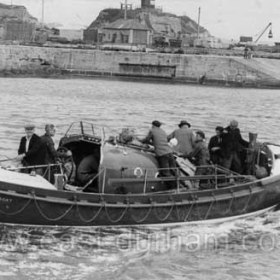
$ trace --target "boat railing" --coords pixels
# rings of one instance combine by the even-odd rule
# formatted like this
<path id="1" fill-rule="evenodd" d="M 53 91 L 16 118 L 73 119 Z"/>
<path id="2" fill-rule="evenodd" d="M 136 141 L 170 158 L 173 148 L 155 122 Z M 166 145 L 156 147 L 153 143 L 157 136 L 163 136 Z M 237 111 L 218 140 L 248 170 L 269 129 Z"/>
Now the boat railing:
<path id="1" fill-rule="evenodd" d="M 63 168 L 61 163 L 56 163 L 54 164 L 35 165 L 33 166 L 26 166 L 12 167 L 6 168 L 6 170 L 13 171 L 21 172 L 23 173 L 27 173 L 31 175 L 40 175 L 46 179 L 50 182 L 51 180 L 51 174 L 55 173 L 53 172 L 55 169 L 56 173 L 63 174 Z"/>
<path id="2" fill-rule="evenodd" d="M 73 136 L 74 135 L 89 136 L 93 137 L 100 138 L 100 140 L 104 138 L 104 129 L 95 126 L 91 123 L 83 121 L 79 121 L 81 122 L 75 122 L 71 123 L 64 136 L 65 137 Z"/>
<path id="3" fill-rule="evenodd" d="M 216 165 L 206 165 L 199 167 L 194 175 L 184 174 L 180 168 L 173 168 L 169 176 L 162 176 L 162 171 L 167 171 L 167 168 L 155 169 L 144 169 L 140 176 L 131 176 L 133 169 L 124 169 L 128 173 L 124 174 L 120 177 L 110 177 L 106 178 L 109 173 L 106 168 L 99 170 L 101 171 L 83 187 L 83 190 L 97 178 L 102 176 L 102 185 L 99 189 L 101 193 L 106 193 L 106 181 L 110 186 L 133 185 L 138 184 L 142 185 L 142 193 L 152 192 L 148 190 L 148 185 L 158 183 L 173 185 L 172 191 L 176 190 L 178 192 L 189 190 L 195 190 L 199 188 L 208 189 L 217 189 L 241 182 L 251 181 L 254 179 L 249 175 L 244 175 L 228 170 Z"/>

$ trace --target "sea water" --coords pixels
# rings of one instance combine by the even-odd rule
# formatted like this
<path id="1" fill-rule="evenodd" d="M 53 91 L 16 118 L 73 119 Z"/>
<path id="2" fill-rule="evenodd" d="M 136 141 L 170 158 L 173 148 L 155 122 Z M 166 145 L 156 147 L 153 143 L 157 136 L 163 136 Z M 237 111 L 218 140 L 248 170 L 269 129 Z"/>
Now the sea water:
<path id="1" fill-rule="evenodd" d="M 245 220 L 241 219 L 216 225 L 188 225 L 172 227 L 100 227 L 96 228 L 54 227 L 50 228 L 0 225 L 0 279 L 216 279 L 279 279 L 280 239 L 280 212 L 276 211 Z M 162 128 L 168 133 L 175 129 L 181 120 L 188 120 L 194 130 L 199 129 L 204 131 L 208 139 L 212 136 L 217 125 L 227 126 L 230 120 L 234 118 L 238 121 L 243 137 L 248 140 L 248 132 L 258 133 L 258 140 L 280 143 L 279 126 L 280 112 L 279 107 L 280 90 L 229 88 L 223 88 L 161 83 L 150 83 L 104 80 L 61 79 L 1 78 L 0 83 L 1 92 L 0 127 L 0 159 L 16 157 L 20 139 L 24 134 L 23 124 L 33 122 L 36 126 L 36 134 L 43 135 L 45 123 L 54 123 L 58 129 L 55 138 L 56 145 L 72 122 L 83 120 L 105 128 L 106 136 L 115 135 L 127 127 L 135 129 L 137 135 L 146 135 L 152 121 L 156 119 L 164 123 Z"/>

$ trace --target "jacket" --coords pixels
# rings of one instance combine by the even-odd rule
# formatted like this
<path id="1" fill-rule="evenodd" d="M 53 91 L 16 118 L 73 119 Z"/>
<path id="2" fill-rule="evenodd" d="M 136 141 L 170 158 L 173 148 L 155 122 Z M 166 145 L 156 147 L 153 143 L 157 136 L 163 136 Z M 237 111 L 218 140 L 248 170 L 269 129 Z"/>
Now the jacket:
<path id="1" fill-rule="evenodd" d="M 166 155 L 173 152 L 172 151 L 171 147 L 168 145 L 167 136 L 167 135 L 161 128 L 157 127 L 152 127 L 148 134 L 146 138 L 141 141 L 141 142 L 151 144 L 154 146 L 156 156 L 161 156 Z"/>
<path id="2" fill-rule="evenodd" d="M 25 157 L 24 157 L 22 162 L 24 166 L 42 165 L 45 164 L 45 149 L 39 136 L 35 134 L 34 133 L 31 137 L 29 144 L 28 150 L 26 152 L 26 141 L 27 141 L 26 137 L 22 137 L 20 143 L 18 151 L 18 154 L 25 154 Z"/>
<path id="3" fill-rule="evenodd" d="M 179 141 L 178 142 L 177 146 L 174 147 L 174 150 L 179 153 L 187 154 L 191 152 L 193 150 L 195 139 L 195 137 L 192 130 L 191 129 L 187 127 L 183 127 L 175 130 L 169 135 L 168 136 L 168 140 L 172 140 L 170 139 L 175 138 Z"/>
<path id="4" fill-rule="evenodd" d="M 58 158 L 58 154 L 55 148 L 54 142 L 52 138 L 52 137 L 47 134 L 46 134 L 42 136 L 41 135 L 41 140 L 45 148 L 45 163 L 48 164 L 52 164 L 56 162 Z"/>

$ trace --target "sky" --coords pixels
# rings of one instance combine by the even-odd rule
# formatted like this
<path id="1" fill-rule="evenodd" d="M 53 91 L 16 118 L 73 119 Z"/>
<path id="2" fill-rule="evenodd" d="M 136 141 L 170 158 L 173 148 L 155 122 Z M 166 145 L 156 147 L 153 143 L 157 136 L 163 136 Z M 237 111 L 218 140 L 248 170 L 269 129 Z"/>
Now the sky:
<path id="1" fill-rule="evenodd" d="M 214 36 L 225 39 L 232 40 L 230 39 L 238 40 L 240 36 L 252 36 L 255 40 L 270 22 L 272 22 L 273 39 L 268 39 L 268 30 L 264 33 L 259 42 L 271 42 L 280 41 L 280 0 L 155 0 L 156 6 L 162 7 L 163 11 L 173 13 L 180 16 L 186 15 L 197 21 L 198 17 L 198 8 L 201 8 L 200 24 L 207 29 Z M 44 21 L 47 23 L 57 23 L 61 24 L 61 28 L 85 29 L 94 20 L 102 9 L 111 7 L 116 8 L 120 8 L 120 3 L 126 1 L 124 0 L 0 0 L 1 3 L 7 4 L 22 5 L 26 7 L 33 17 L 37 17 L 41 22 L 42 16 L 42 3 L 45 3 Z M 140 6 L 141 0 L 126 0 L 134 6 Z"/>

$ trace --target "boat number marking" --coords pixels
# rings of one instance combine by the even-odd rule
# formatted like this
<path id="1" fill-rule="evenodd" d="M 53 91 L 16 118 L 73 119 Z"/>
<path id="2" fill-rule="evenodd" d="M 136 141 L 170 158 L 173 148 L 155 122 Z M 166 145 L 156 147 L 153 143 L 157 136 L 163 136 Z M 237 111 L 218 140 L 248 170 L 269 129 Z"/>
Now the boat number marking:
<path id="1" fill-rule="evenodd" d="M 0 198 L 0 203 L 8 204 L 12 203 L 13 200 L 9 198 L 1 197 Z"/>

